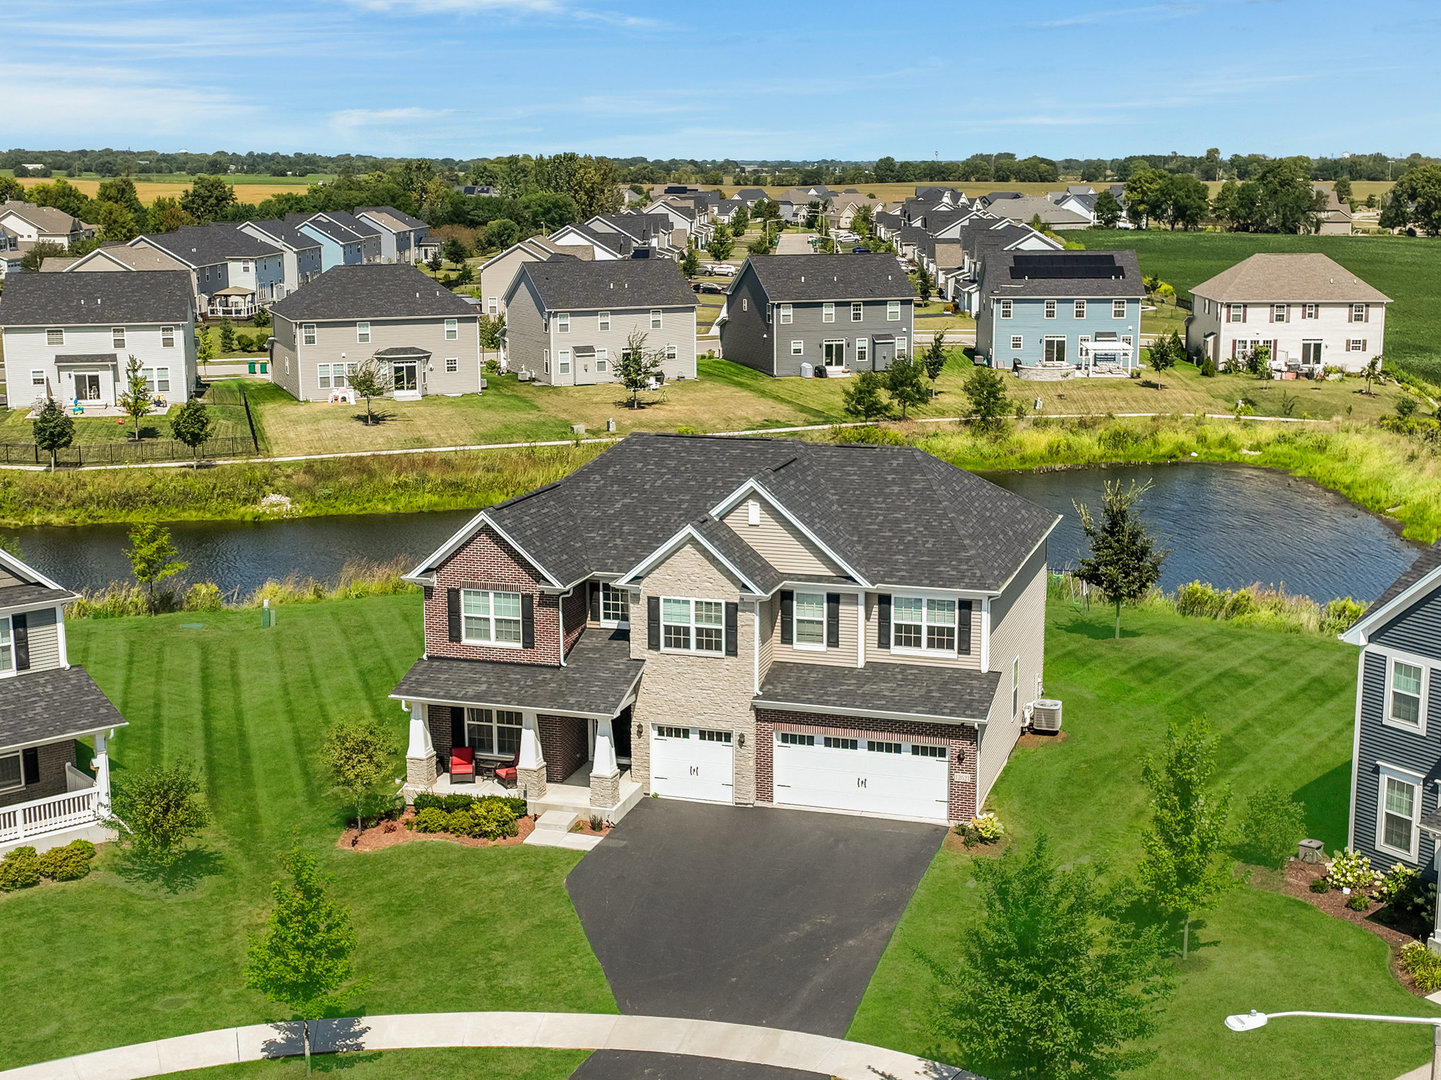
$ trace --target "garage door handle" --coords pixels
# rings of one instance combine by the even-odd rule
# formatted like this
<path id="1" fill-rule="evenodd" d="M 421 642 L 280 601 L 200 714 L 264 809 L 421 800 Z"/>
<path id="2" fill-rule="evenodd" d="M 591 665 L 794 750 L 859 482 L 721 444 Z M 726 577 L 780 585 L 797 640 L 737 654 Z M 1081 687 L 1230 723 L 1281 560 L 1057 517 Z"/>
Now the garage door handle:
<path id="1" fill-rule="evenodd" d="M 699 772 L 698 766 L 690 766 L 690 775 L 699 777 Z"/>

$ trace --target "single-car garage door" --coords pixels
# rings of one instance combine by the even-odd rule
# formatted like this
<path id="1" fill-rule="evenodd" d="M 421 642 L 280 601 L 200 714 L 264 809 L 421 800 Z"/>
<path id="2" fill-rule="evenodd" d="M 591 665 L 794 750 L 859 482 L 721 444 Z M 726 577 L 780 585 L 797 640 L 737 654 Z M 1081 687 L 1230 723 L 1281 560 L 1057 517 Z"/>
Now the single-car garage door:
<path id="1" fill-rule="evenodd" d="M 889 738 L 843 737 L 777 731 L 774 749 L 774 801 L 778 804 L 844 810 L 943 821 L 949 818 L 949 786 L 946 748 Z"/>
<path id="2" fill-rule="evenodd" d="M 661 796 L 729 804 L 733 802 L 733 758 L 732 733 L 728 731 L 671 725 L 652 725 L 650 744 L 651 792 Z"/>

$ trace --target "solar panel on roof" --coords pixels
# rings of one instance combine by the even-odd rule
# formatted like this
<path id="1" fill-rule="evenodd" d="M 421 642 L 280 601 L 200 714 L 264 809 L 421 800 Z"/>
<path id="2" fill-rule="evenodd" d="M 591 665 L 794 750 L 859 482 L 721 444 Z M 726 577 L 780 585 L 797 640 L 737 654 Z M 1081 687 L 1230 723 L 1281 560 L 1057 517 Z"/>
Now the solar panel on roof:
<path id="1" fill-rule="evenodd" d="M 1112 254 L 1100 252 L 1073 252 L 1067 253 L 1049 252 L 1045 253 L 1018 253 L 1013 256 L 1010 276 L 1014 279 L 1045 278 L 1060 279 L 1114 279 L 1124 277 L 1124 268 L 1117 264 Z"/>

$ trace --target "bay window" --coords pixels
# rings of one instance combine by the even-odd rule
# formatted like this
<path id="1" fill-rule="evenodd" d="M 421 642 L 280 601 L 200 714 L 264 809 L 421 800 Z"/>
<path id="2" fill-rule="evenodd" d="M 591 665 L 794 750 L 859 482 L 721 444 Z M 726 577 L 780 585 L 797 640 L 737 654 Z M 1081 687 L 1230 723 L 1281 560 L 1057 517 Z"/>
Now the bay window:
<path id="1" fill-rule="evenodd" d="M 465 643 L 495 645 L 505 647 L 520 646 L 522 639 L 521 610 L 521 597 L 520 593 L 461 589 L 462 639 Z"/>

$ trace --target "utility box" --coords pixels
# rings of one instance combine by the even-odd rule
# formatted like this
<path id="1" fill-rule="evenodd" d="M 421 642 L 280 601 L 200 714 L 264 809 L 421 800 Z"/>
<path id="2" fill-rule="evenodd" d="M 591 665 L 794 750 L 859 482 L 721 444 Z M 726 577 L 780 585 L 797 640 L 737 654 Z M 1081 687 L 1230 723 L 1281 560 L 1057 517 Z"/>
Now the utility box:
<path id="1" fill-rule="evenodd" d="M 1322 841 L 1314 839 L 1305 839 L 1298 842 L 1298 858 L 1302 863 L 1317 864 L 1324 862 L 1324 845 Z"/>

